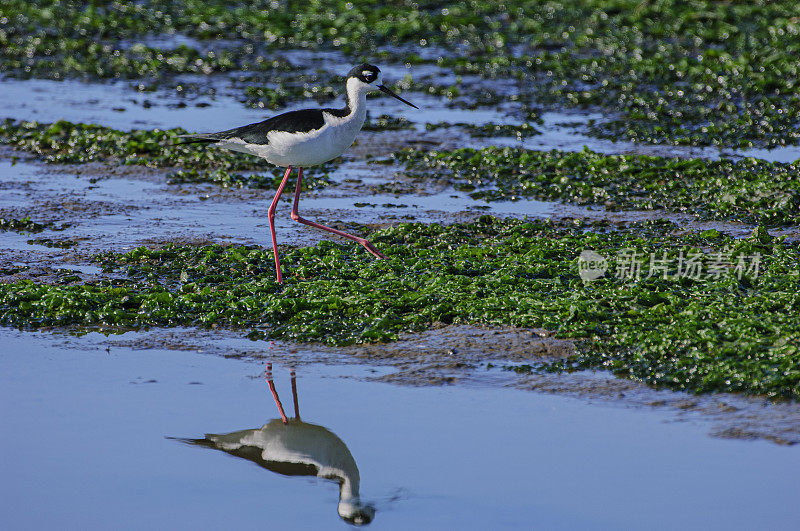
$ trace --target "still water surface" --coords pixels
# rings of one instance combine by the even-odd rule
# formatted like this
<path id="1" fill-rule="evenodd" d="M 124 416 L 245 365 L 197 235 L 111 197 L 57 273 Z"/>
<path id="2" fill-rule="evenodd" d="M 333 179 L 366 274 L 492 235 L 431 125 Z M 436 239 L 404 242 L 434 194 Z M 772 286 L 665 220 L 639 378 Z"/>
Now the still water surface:
<path id="1" fill-rule="evenodd" d="M 360 476 L 360 502 L 374 508 L 373 529 L 478 529 L 513 527 L 548 529 L 697 529 L 792 528 L 800 517 L 799 493 L 800 447 L 782 447 L 769 442 L 713 439 L 702 425 L 675 422 L 663 411 L 627 408 L 517 390 L 456 387 L 416 388 L 362 380 L 386 370 L 353 365 L 307 364 L 297 368 L 298 400 L 302 421 L 319 427 L 339 440 L 353 458 Z M 336 481 L 270 472 L 253 452 L 228 452 L 171 438 L 204 439 L 207 433 L 258 432 L 265 423 L 280 430 L 279 414 L 265 380 L 263 362 L 223 358 L 184 351 L 142 350 L 114 347 L 108 353 L 97 335 L 72 340 L 66 348 L 57 336 L 0 330 L 0 475 L 0 526 L 4 529 L 78 529 L 345 528 L 349 525 L 338 516 L 339 488 Z M 275 386 L 289 418 L 294 414 L 289 367 L 274 359 Z"/>

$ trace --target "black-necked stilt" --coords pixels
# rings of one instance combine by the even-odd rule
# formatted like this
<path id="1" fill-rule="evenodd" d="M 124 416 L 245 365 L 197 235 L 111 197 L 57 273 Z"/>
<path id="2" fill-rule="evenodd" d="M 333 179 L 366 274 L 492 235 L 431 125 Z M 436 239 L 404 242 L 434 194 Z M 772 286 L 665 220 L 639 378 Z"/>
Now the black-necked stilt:
<path id="1" fill-rule="evenodd" d="M 366 118 L 366 93 L 375 90 L 380 90 L 415 108 L 417 107 L 399 96 L 382 84 L 382 75 L 378 67 L 368 64 L 362 64 L 352 68 L 346 79 L 347 103 L 342 109 L 324 108 L 297 110 L 278 115 L 264 121 L 216 133 L 183 135 L 189 139 L 186 143 L 206 143 L 214 146 L 259 156 L 277 166 L 287 169 L 268 211 L 268 215 L 275 259 L 277 281 L 282 284 L 282 275 L 278 255 L 274 224 L 275 209 L 293 168 L 298 167 L 298 175 L 291 217 L 295 221 L 324 230 L 355 241 L 363 246 L 377 258 L 386 258 L 370 242 L 365 239 L 302 218 L 297 211 L 304 167 L 318 165 L 338 157 L 352 145 Z"/>
<path id="2" fill-rule="evenodd" d="M 287 418 L 272 379 L 272 363 L 267 366 L 265 377 L 282 418 L 269 421 L 260 428 L 243 430 L 225 434 L 208 434 L 202 439 L 177 439 L 183 442 L 220 450 L 232 455 L 250 460 L 264 468 L 285 475 L 315 476 L 321 478 L 334 480 L 340 484 L 338 513 L 341 518 L 353 524 L 362 525 L 370 523 L 375 515 L 374 507 L 361 501 L 359 493 L 360 487 L 360 475 L 355 460 L 345 443 L 337 436 L 325 427 L 300 421 L 299 415 L 295 372 L 291 371 L 291 376 L 295 416 L 292 420 Z"/>

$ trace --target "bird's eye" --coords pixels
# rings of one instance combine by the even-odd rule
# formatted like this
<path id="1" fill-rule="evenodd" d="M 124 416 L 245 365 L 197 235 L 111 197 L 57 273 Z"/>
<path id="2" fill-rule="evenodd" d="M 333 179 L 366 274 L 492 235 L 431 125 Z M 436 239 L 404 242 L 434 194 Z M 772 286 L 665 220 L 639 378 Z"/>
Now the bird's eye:
<path id="1" fill-rule="evenodd" d="M 364 80 L 370 81 L 374 79 L 374 73 L 370 71 L 366 70 L 365 70 L 363 71 L 362 72 L 362 76 L 366 79 Z"/>

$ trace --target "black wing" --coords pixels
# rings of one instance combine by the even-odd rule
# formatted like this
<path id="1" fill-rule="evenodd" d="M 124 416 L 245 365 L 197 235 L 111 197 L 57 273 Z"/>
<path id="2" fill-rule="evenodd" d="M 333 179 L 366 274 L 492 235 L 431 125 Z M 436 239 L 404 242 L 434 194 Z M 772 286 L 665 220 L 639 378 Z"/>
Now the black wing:
<path id="1" fill-rule="evenodd" d="M 186 444 L 195 445 L 220 450 L 231 455 L 249 460 L 266 469 L 287 476 L 317 476 L 319 472 L 319 468 L 313 464 L 307 463 L 296 463 L 266 460 L 263 459 L 263 453 L 264 449 L 259 447 L 244 445 L 234 449 L 225 449 L 220 447 L 213 441 L 208 438 L 202 439 L 180 438 L 166 437 L 169 439 L 177 440 Z"/>
<path id="2" fill-rule="evenodd" d="M 308 132 L 322 128 L 324 124 L 323 112 L 337 112 L 332 109 L 305 109 L 280 114 L 263 121 L 216 133 L 181 135 L 181 137 L 191 139 L 181 143 L 211 143 L 234 138 L 239 138 L 248 143 L 259 144 L 263 145 L 268 143 L 267 134 L 272 131 L 280 131 L 292 133 L 299 132 Z"/>

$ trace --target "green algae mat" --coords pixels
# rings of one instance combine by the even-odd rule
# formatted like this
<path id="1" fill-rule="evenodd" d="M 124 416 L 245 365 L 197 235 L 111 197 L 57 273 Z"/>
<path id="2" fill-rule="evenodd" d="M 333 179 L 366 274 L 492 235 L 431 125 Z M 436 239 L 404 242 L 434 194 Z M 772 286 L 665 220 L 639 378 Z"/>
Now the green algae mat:
<path id="1" fill-rule="evenodd" d="M 553 200 L 586 205 L 598 205 L 610 210 L 664 210 L 689 213 L 702 219 L 737 221 L 775 226 L 800 223 L 800 164 L 772 163 L 753 158 L 736 161 L 725 159 L 716 161 L 637 155 L 604 155 L 585 149 L 581 152 L 539 151 L 514 148 L 489 147 L 484 149 L 465 148 L 452 151 L 431 151 L 405 150 L 394 155 L 396 159 L 405 164 L 407 173 L 413 176 L 450 178 L 458 189 L 471 192 L 473 198 L 487 201 L 516 199 L 531 197 L 540 200 Z"/>
<path id="2" fill-rule="evenodd" d="M 475 74 L 487 80 L 514 80 L 518 85 L 507 93 L 489 83 L 465 95 L 464 102 L 493 107 L 512 96 L 527 108 L 572 106 L 598 109 L 610 118 L 590 127 L 594 136 L 658 143 L 771 147 L 798 143 L 800 29 L 800 10 L 795 0 L 716 1 L 648 0 L 479 1 L 465 0 L 448 3 L 412 1 L 300 2 L 190 0 L 103 3 L 73 0 L 7 0 L 0 4 L 0 72 L 10 76 L 51 78 L 136 79 L 143 88 L 176 75 L 239 72 L 267 75 L 260 80 L 287 79 L 298 75 L 286 61 L 270 58 L 270 52 L 282 49 L 339 50 L 354 58 L 412 63 L 431 63 L 458 75 Z M 290 94 L 303 94 L 281 80 L 276 88 L 249 85 L 250 95 L 268 108 L 283 103 Z M 179 34 L 194 39 L 176 45 L 149 43 L 148 37 Z M 433 84 L 430 92 L 454 96 L 466 88 Z M 212 46 L 218 39 L 226 39 L 226 46 Z"/>
<path id="3" fill-rule="evenodd" d="M 6 119 L 0 122 L 0 141 L 15 148 L 35 155 L 38 160 L 51 163 L 82 164 L 92 162 L 100 162 L 108 164 L 139 165 L 160 168 L 180 168 L 170 174 L 168 180 L 170 184 L 208 182 L 224 187 L 242 187 L 276 189 L 282 180 L 283 170 L 267 165 L 259 158 L 227 150 L 211 149 L 195 144 L 181 144 L 178 136 L 188 132 L 181 128 L 162 130 L 141 130 L 123 131 L 93 124 L 75 123 L 63 120 L 50 124 Z M 338 164 L 335 160 L 319 166 L 323 171 L 313 172 L 303 183 L 303 190 L 324 187 L 328 182 L 325 172 Z M 252 174 L 256 170 L 263 171 L 266 165 L 271 173 L 265 175 Z"/>
<path id="4" fill-rule="evenodd" d="M 512 148 L 489 147 L 481 149 L 466 148 L 450 151 L 403 150 L 394 154 L 393 159 L 402 164 L 404 173 L 414 178 L 450 180 L 457 190 L 468 191 L 475 200 L 493 201 L 531 198 L 584 205 L 597 205 L 609 210 L 662 210 L 692 214 L 700 219 L 754 223 L 775 227 L 800 223 L 800 165 L 796 163 L 772 163 L 753 158 L 715 161 L 639 155 L 605 155 L 585 149 L 581 152 L 541 151 Z M 283 173 L 274 167 L 267 176 L 241 172 L 263 169 L 263 162 L 252 156 L 189 144 L 176 144 L 176 136 L 185 133 L 184 129 L 123 131 L 101 126 L 63 121 L 47 124 L 7 119 L 0 123 L 0 141 L 30 153 L 47 162 L 79 164 L 89 162 L 150 166 L 176 169 L 169 176 L 169 183 L 212 183 L 225 187 L 246 187 L 276 189 Z M 330 183 L 326 173 L 338 166 L 338 159 L 324 165 L 304 182 L 305 189 L 318 189 Z"/>
<path id="5" fill-rule="evenodd" d="M 622 231 L 589 232 L 582 224 L 501 220 L 484 215 L 476 224 L 448 226 L 406 224 L 372 233 L 373 242 L 390 259 L 375 261 L 359 248 L 327 242 L 309 248 L 283 249 L 287 281 L 284 287 L 275 283 L 271 250 L 253 247 L 171 245 L 155 250 L 140 248 L 125 254 L 105 253 L 94 258 L 108 272 L 123 273 L 125 278 L 86 284 L 48 285 L 27 281 L 0 285 L 0 323 L 23 328 L 67 326 L 122 330 L 150 326 L 221 326 L 241 329 L 255 338 L 265 337 L 340 344 L 393 340 L 401 331 L 417 331 L 447 323 L 499 324 L 555 330 L 559 338 L 577 340 L 578 353 L 567 360 L 531 368 L 538 371 L 601 368 L 655 385 L 698 392 L 733 391 L 787 398 L 800 398 L 800 252 L 795 245 L 771 237 L 761 228 L 750 239 L 734 240 L 714 230 L 684 235 L 668 222 L 637 223 Z"/>

